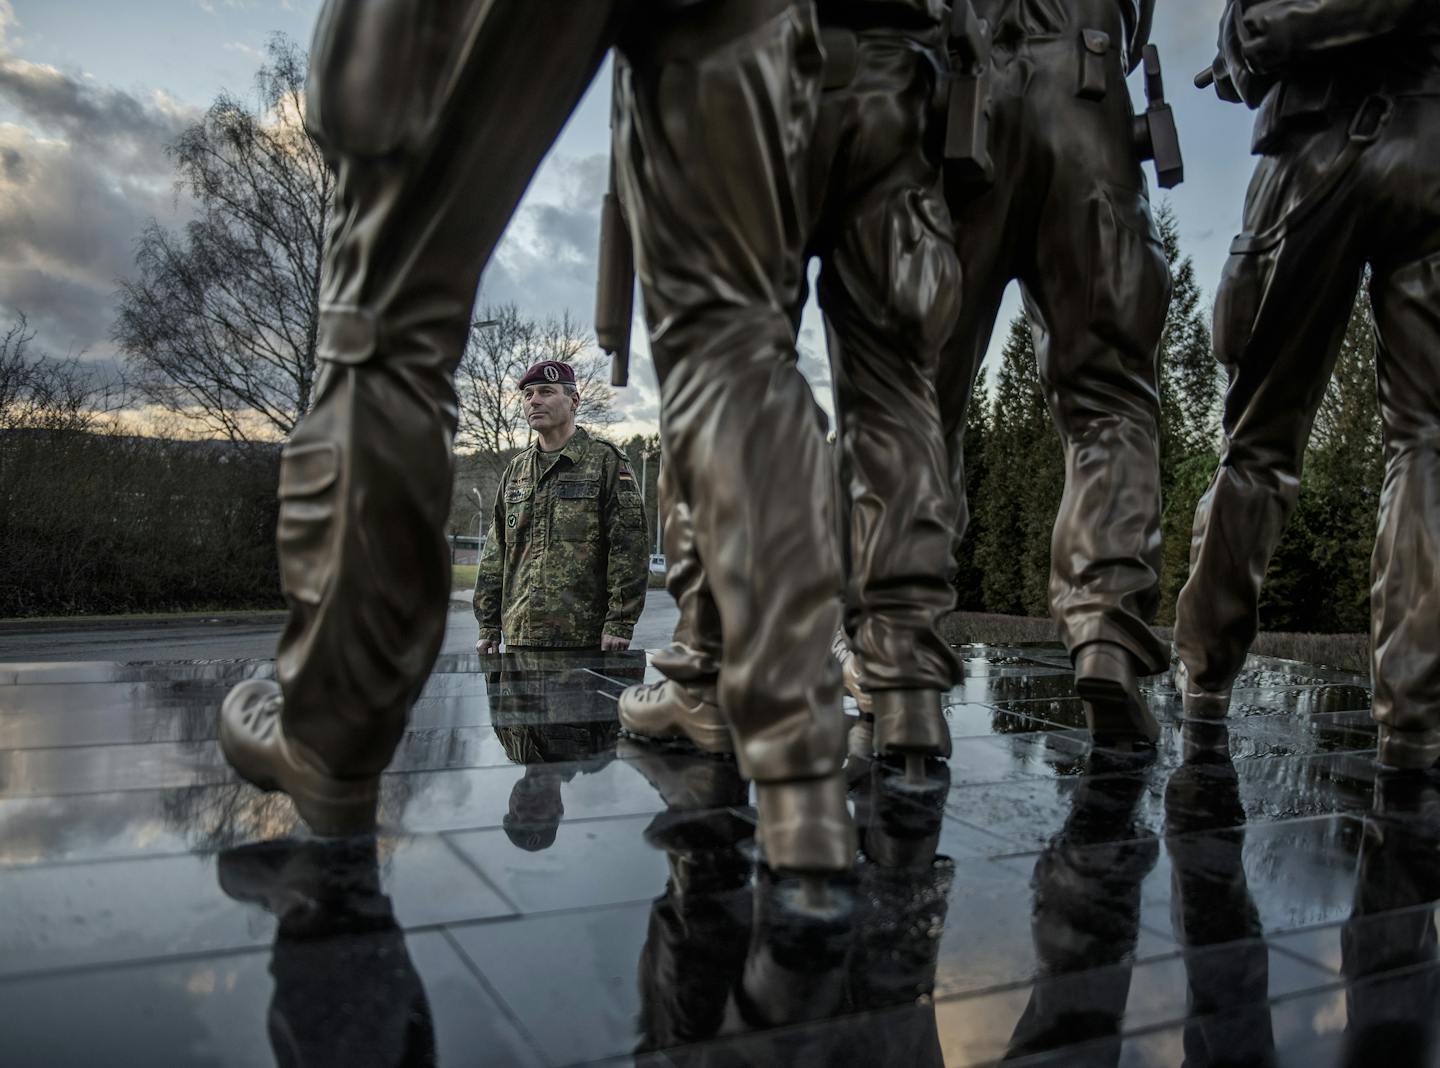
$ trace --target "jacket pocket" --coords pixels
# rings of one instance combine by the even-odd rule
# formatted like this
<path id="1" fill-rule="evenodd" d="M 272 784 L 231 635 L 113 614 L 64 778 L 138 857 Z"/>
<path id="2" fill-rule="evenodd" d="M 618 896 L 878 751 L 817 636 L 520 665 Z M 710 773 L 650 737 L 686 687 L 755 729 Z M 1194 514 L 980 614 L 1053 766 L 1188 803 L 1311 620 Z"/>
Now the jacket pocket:
<path id="1" fill-rule="evenodd" d="M 600 482 L 596 480 L 560 480 L 554 487 L 552 509 L 552 531 L 555 539 L 567 541 L 598 541 L 600 529 Z"/>
<path id="2" fill-rule="evenodd" d="M 337 562 L 333 549 L 338 522 L 340 453 L 338 446 L 327 441 L 313 444 L 292 444 L 282 452 L 279 489 L 280 505 L 277 535 L 283 592 L 289 597 L 304 604 L 319 604 Z"/>
<path id="3" fill-rule="evenodd" d="M 1145 194 L 1140 191 L 1107 184 L 1098 189 L 1091 202 L 1090 219 L 1091 236 L 1090 315 L 1092 327 L 1104 338 L 1153 359 L 1161 335 L 1171 296 L 1171 280 L 1168 263 Z"/>

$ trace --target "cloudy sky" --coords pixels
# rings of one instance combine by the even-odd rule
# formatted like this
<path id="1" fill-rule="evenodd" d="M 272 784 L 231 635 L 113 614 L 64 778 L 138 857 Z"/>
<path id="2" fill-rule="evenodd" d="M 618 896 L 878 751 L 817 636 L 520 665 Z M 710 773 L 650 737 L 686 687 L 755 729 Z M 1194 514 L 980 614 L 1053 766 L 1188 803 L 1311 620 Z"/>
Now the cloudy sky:
<path id="1" fill-rule="evenodd" d="M 247 94 L 267 37 L 276 30 L 308 43 L 321 0 L 0 0 L 0 329 L 17 311 L 26 314 L 48 352 L 113 360 L 110 336 L 118 281 L 132 275 L 135 240 L 148 219 L 173 222 L 184 215 L 164 146 L 224 88 Z M 598 210 L 606 173 L 609 79 L 603 71 L 540 171 L 483 282 L 481 300 L 515 302 L 537 316 L 569 309 L 586 322 L 591 317 Z M 1249 115 L 1189 86 L 1192 73 L 1210 62 L 1221 0 L 1160 0 L 1155 36 L 1166 68 L 1168 94 L 1176 108 L 1186 163 L 1186 184 L 1167 194 L 1179 217 L 1184 246 L 1195 258 L 1201 280 L 1211 292 L 1239 218 L 1248 171 Z M 632 388 L 621 399 L 629 431 L 654 429 L 655 382 L 640 339 Z M 802 334 L 807 368 L 825 401 L 822 334 L 812 307 Z M 1019 308 L 1013 291 L 1006 315 Z"/>

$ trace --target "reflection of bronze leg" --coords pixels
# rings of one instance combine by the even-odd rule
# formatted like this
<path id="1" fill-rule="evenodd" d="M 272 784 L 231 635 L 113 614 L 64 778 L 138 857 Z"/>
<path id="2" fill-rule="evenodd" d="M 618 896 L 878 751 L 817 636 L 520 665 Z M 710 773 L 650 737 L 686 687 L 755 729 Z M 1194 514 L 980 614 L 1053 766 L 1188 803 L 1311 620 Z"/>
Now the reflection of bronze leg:
<path id="1" fill-rule="evenodd" d="M 1440 359 L 1440 253 L 1375 276 L 1370 286 L 1377 321 L 1380 404 L 1385 429 L 1386 471 L 1373 564 L 1372 613 L 1374 716 L 1381 726 L 1380 760 L 1399 766 L 1427 766 L 1440 757 L 1440 565 Z"/>
<path id="2" fill-rule="evenodd" d="M 641 1053 L 713 1039 L 720 1032 L 731 992 L 740 982 L 750 928 L 750 862 L 741 848 L 753 834 L 753 825 L 736 811 L 747 807 L 748 787 L 732 762 L 698 761 L 691 764 L 659 756 L 645 747 L 622 741 L 621 750 L 628 764 L 650 780 L 668 807 L 645 831 L 646 842 L 666 852 L 670 871 L 664 893 L 652 906 L 646 942 L 639 962 Z"/>
<path id="3" fill-rule="evenodd" d="M 874 762 L 853 788 L 864 861 L 858 868 L 859 886 L 855 944 L 850 965 L 852 1011 L 867 1012 L 898 1006 L 907 1011 L 884 1015 L 884 1024 L 858 1030 L 850 1061 L 859 1064 L 911 1065 L 922 1068 L 944 1064 L 933 1001 L 935 974 L 955 871 L 952 859 L 936 855 L 950 783 L 948 767 L 940 764 L 925 787 L 917 789 L 882 763 Z"/>
<path id="4" fill-rule="evenodd" d="M 949 754 L 949 740 L 938 698 L 959 676 L 957 659 L 937 630 L 938 619 L 951 608 L 951 503 L 935 386 L 938 348 L 953 327 L 958 270 L 936 162 L 925 154 L 933 69 L 919 51 L 861 37 L 859 88 L 827 92 L 817 145 L 839 124 L 838 152 L 816 152 L 812 165 L 828 171 L 834 231 L 822 233 L 819 297 L 826 319 L 838 416 L 839 474 L 847 566 L 846 626 L 876 718 L 876 747 Z M 863 190 L 852 196 L 836 170 L 864 179 Z"/>
<path id="5" fill-rule="evenodd" d="M 615 32 L 619 3 L 603 1 L 579 7 L 557 0 L 520 4 L 458 0 L 438 12 L 416 10 L 383 35 L 351 22 L 373 18 L 372 5 L 329 5 L 321 17 L 311 109 L 338 180 L 320 287 L 319 376 L 313 405 L 285 449 L 281 470 L 280 567 L 291 614 L 277 654 L 284 732 L 307 748 L 328 773 L 343 779 L 375 776 L 388 762 L 443 638 L 449 571 L 441 532 L 450 502 L 450 447 L 457 411 L 451 376 L 461 353 L 479 276 L 535 169 L 589 82 Z M 353 99 L 358 86 L 321 60 L 327 53 L 335 66 L 374 67 L 373 84 L 391 85 L 380 76 L 412 79 L 434 90 L 430 97 L 407 83 L 382 100 Z M 406 62 L 389 70 L 390 55 L 354 55 L 357 39 L 381 51 L 415 45 Z"/>
<path id="6" fill-rule="evenodd" d="M 840 561 L 830 510 L 826 448 L 808 387 L 798 371 L 789 312 L 800 290 L 803 215 L 796 178 L 814 119 L 821 62 L 811 7 L 767 0 L 748 3 L 705 6 L 647 44 L 630 47 L 618 78 L 617 166 L 629 212 L 662 396 L 662 432 L 676 488 L 691 510 L 695 540 L 722 623 L 723 647 L 718 696 L 735 734 L 741 769 L 759 785 L 762 841 L 772 865 L 822 871 L 849 868 L 854 846 L 838 774 L 845 745 L 838 670 L 828 650 L 839 616 Z M 782 456 L 787 477 L 775 477 Z"/>
<path id="7" fill-rule="evenodd" d="M 1420 772 L 1382 769 L 1376 779 L 1375 812 L 1368 818 L 1361 847 L 1353 911 L 1342 932 L 1342 971 L 1349 984 L 1344 1065 L 1359 1068 L 1374 1064 L 1432 1064 L 1436 1046 L 1436 1011 L 1440 1006 L 1440 978 L 1434 908 L 1440 896 L 1440 856 L 1436 819 L 1440 798 L 1435 778 Z"/>
<path id="8" fill-rule="evenodd" d="M 278 926 L 270 969 L 276 983 L 269 1016 L 269 1033 L 279 1065 L 323 1066 L 434 1064 L 435 1038 L 428 998 L 405 948 L 404 934 L 394 919 L 389 899 L 382 894 L 373 837 L 340 844 L 284 841 L 259 843 L 222 852 L 217 865 L 221 888 L 233 899 L 261 904 L 277 916 Z"/>
<path id="9" fill-rule="evenodd" d="M 1178 601 L 1174 642 L 1196 696 L 1186 702 L 1200 714 L 1219 714 L 1225 702 L 1206 702 L 1205 694 L 1224 694 L 1240 670 L 1257 631 L 1260 590 L 1267 566 L 1298 499 L 1302 457 L 1314 417 L 1323 399 L 1356 292 L 1362 262 L 1352 246 L 1359 216 L 1345 206 L 1350 199 L 1342 182 L 1324 219 L 1310 218 L 1271 250 L 1233 252 L 1222 275 L 1215 308 L 1215 352 L 1230 376 L 1222 417 L 1226 441 L 1220 465 L 1195 514 L 1190 576 Z M 1337 150 L 1335 144 L 1306 142 L 1297 153 L 1260 159 L 1245 210 L 1246 233 L 1263 233 L 1283 217 L 1295 188 L 1308 188 Z"/>
<path id="10" fill-rule="evenodd" d="M 1145 790 L 1147 758 L 1092 751 L 1085 779 L 1077 786 L 1065 825 L 1047 845 L 1035 867 L 1032 927 L 1039 972 L 1029 1003 L 1016 1026 L 1005 1059 L 1009 1060 L 1086 1041 L 1094 1041 L 1084 1064 L 1118 1063 L 1120 1048 L 1119 1027 L 1128 997 L 1133 953 L 1137 939 L 1141 884 L 1156 862 L 1158 850 L 1153 834 L 1134 823 L 1134 810 Z"/>
<path id="11" fill-rule="evenodd" d="M 1193 721 L 1185 724 L 1185 760 L 1171 776 L 1165 790 L 1165 842 L 1172 862 L 1172 919 L 1177 943 L 1184 947 L 1190 1009 L 1184 1040 L 1188 1064 L 1234 1063 L 1261 1067 L 1274 1062 L 1274 1043 L 1269 1006 L 1268 950 L 1256 907 L 1249 893 L 1243 862 L 1245 813 L 1239 797 L 1238 778 L 1228 753 L 1228 735 L 1224 725 Z"/>

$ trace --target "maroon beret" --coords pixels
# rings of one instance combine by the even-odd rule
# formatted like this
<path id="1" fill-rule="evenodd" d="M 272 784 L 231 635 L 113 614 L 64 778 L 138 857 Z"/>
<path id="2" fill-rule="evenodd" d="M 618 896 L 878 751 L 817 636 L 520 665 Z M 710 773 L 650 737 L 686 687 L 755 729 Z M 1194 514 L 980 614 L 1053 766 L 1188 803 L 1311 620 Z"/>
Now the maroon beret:
<path id="1" fill-rule="evenodd" d="M 545 383 L 574 386 L 576 382 L 575 373 L 570 365 L 562 361 L 547 360 L 534 363 L 520 379 L 519 388 L 523 390 L 526 386 L 537 383 Z"/>

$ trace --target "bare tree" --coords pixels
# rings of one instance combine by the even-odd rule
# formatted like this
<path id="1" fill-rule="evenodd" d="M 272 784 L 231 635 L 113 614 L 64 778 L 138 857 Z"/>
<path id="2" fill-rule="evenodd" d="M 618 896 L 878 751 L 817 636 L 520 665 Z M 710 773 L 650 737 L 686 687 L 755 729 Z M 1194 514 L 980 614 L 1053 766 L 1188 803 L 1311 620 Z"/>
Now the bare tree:
<path id="1" fill-rule="evenodd" d="M 544 360 L 561 360 L 573 366 L 582 400 L 578 421 L 591 429 L 602 429 L 618 422 L 614 393 L 608 383 L 608 360 L 595 348 L 593 336 L 583 330 L 568 313 L 540 320 L 523 315 L 514 304 L 483 307 L 473 324 L 455 379 L 461 414 L 456 446 L 476 452 L 486 474 L 497 480 L 511 453 L 527 444 L 530 432 L 524 416 L 518 381 L 530 364 Z"/>
<path id="2" fill-rule="evenodd" d="M 100 429 L 103 417 L 115 411 L 123 402 L 123 387 L 115 383 L 108 383 L 77 358 L 57 359 L 31 351 L 34 335 L 23 314 L 19 314 L 0 338 L 0 432 L 15 430 L 48 431 L 92 431 Z"/>
<path id="3" fill-rule="evenodd" d="M 200 121 L 186 130 L 169 149 L 178 169 L 177 187 L 195 200 L 196 217 L 177 233 L 152 221 L 141 237 L 136 255 L 139 278 L 122 285 L 114 337 L 139 375 L 139 386 L 152 401 L 203 428 L 236 442 L 287 436 L 309 404 L 315 380 L 320 268 L 334 179 L 302 122 L 306 54 L 281 34 L 268 42 L 268 62 L 257 72 L 255 105 L 223 92 Z"/>

